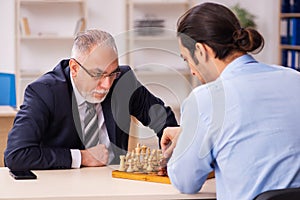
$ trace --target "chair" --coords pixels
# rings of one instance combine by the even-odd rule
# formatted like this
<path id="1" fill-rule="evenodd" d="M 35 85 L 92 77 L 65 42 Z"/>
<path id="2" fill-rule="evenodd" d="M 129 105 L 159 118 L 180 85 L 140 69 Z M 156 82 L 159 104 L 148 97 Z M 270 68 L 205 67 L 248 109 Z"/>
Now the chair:
<path id="1" fill-rule="evenodd" d="M 0 73 L 0 105 L 6 105 L 11 106 L 15 108 L 16 106 L 16 89 L 15 80 L 15 76 L 14 74 L 6 73 Z"/>
<path id="2" fill-rule="evenodd" d="M 300 198 L 300 188 L 287 188 L 289 189 L 284 189 L 272 190 L 264 192 L 255 197 L 254 200 L 299 200 Z"/>

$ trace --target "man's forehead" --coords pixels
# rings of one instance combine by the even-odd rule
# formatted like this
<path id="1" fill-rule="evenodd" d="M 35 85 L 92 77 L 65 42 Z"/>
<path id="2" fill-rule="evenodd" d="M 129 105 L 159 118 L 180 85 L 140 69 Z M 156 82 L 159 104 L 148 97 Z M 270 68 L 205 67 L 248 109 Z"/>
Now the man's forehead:
<path id="1" fill-rule="evenodd" d="M 105 69 L 116 63 L 117 63 L 118 58 L 117 55 L 112 48 L 100 46 L 99 46 L 95 48 L 91 51 L 91 52 L 86 58 L 84 62 L 85 65 L 90 66 L 96 66 L 101 69 L 99 70 L 105 71 Z"/>

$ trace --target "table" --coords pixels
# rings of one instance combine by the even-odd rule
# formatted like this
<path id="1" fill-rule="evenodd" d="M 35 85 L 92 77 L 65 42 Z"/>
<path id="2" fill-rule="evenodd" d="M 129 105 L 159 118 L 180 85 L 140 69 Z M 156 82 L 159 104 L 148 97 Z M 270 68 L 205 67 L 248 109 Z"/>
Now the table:
<path id="1" fill-rule="evenodd" d="M 7 141 L 7 137 L 8 133 L 12 127 L 13 123 L 13 121 L 17 112 L 15 109 L 9 106 L 0 106 L 0 167 L 4 166 L 3 159 L 4 149 L 5 151 Z"/>
<path id="2" fill-rule="evenodd" d="M 95 167 L 64 170 L 46 170 L 32 171 L 39 177 L 35 180 L 14 180 L 9 174 L 8 168 L 0 168 L 0 199 L 35 199 L 50 200 L 57 199 L 61 200 L 78 199 L 82 200 L 117 199 L 125 199 L 130 200 L 139 199 L 215 199 L 215 179 L 209 179 L 204 185 L 200 192 L 194 195 L 180 194 L 172 185 L 124 179 L 112 178 L 111 174 L 112 170 L 117 169 L 117 166 L 108 166 L 106 167 Z"/>

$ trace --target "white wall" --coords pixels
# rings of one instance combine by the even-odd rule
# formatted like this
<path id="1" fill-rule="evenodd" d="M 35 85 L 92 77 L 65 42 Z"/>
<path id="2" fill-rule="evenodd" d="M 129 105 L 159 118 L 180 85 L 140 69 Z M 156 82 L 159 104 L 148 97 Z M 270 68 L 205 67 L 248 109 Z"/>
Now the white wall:
<path id="1" fill-rule="evenodd" d="M 263 62 L 274 64 L 278 62 L 278 22 L 279 0 L 266 0 L 262 1 L 246 0 L 217 0 L 216 2 L 222 3 L 228 6 L 231 6 L 239 2 L 241 6 L 247 8 L 249 11 L 257 16 L 256 21 L 258 25 L 258 29 L 262 34 L 266 41 L 265 49 L 259 54 L 255 56 L 258 59 Z M 112 34 L 117 36 L 126 30 L 125 7 L 125 0 L 87 0 L 89 17 L 88 20 L 88 28 L 100 28 L 109 32 Z M 14 41 L 15 37 L 14 30 L 14 0 L 0 0 L 0 25 L 1 29 L 0 34 L 0 42 L 1 46 L 0 51 L 0 71 L 10 72 L 14 72 L 14 64 L 15 66 L 14 57 L 15 52 L 14 49 Z M 195 2 L 205 2 L 202 0 L 198 0 Z"/>
<path id="2" fill-rule="evenodd" d="M 14 43 L 15 39 L 14 28 L 14 1 L 12 0 L 0 0 L 0 28 L 1 26 L 0 35 L 0 70 L 1 72 L 5 72 L 14 73 L 14 68 L 15 64 L 14 61 L 15 57 L 14 56 L 15 52 L 14 50 L 15 48 Z"/>

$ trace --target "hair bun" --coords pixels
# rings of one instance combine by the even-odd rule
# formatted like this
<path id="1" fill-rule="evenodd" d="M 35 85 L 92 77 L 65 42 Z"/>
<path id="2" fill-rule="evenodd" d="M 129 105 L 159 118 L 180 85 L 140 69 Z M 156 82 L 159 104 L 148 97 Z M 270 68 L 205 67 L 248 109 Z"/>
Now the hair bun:
<path id="1" fill-rule="evenodd" d="M 252 52 L 256 50 L 258 50 L 257 52 L 261 51 L 264 45 L 264 41 L 261 35 L 255 30 L 251 28 L 240 28 L 233 33 L 233 40 L 234 44 L 237 48 L 239 50 L 246 52 Z"/>

